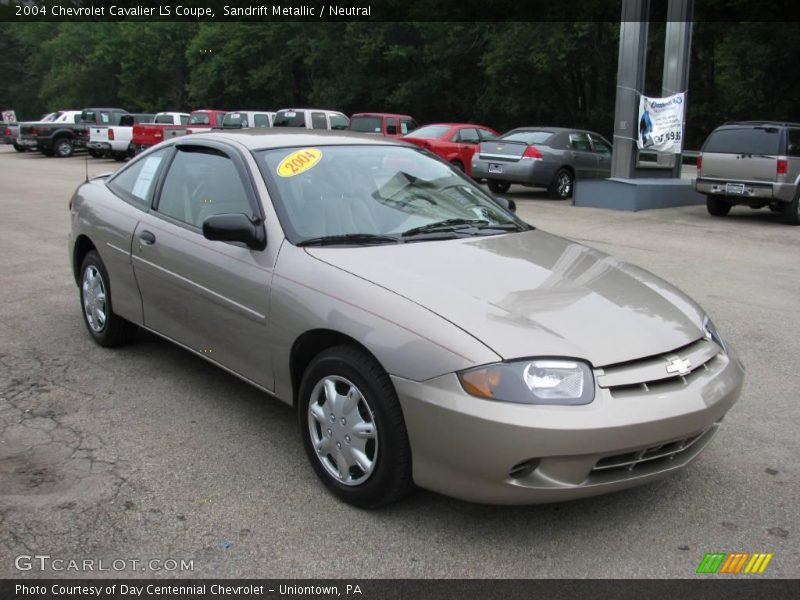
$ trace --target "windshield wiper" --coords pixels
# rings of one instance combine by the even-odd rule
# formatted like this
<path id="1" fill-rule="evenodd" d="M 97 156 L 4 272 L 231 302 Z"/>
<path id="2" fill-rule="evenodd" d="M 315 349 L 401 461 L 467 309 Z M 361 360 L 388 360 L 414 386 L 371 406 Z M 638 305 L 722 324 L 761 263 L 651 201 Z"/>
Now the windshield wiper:
<path id="1" fill-rule="evenodd" d="M 453 231 L 458 229 L 479 226 L 487 226 L 491 223 L 485 219 L 472 219 L 454 218 L 441 221 L 434 222 L 407 230 L 401 234 L 404 237 L 430 232 Z"/>
<path id="2" fill-rule="evenodd" d="M 356 245 L 363 244 L 372 244 L 401 243 L 400 239 L 392 236 L 363 233 L 352 233 L 346 234 L 323 236 L 316 237 L 304 240 L 295 244 L 298 246 L 312 246 L 341 245 L 352 244 Z"/>

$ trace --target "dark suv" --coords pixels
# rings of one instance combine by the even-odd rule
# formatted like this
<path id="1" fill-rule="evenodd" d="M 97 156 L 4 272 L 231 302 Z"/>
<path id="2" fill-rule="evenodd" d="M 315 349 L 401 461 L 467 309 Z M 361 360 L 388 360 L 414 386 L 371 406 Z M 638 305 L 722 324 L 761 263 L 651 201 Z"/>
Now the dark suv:
<path id="1" fill-rule="evenodd" d="M 755 209 L 767 207 L 776 212 L 782 212 L 787 223 L 794 225 L 800 224 L 799 186 L 800 172 L 800 124 L 762 121 L 729 122 L 714 130 L 704 143 L 697 164 L 697 175 L 693 184 L 696 191 L 706 195 L 709 214 L 716 216 L 726 216 L 733 205 L 746 205 Z"/>

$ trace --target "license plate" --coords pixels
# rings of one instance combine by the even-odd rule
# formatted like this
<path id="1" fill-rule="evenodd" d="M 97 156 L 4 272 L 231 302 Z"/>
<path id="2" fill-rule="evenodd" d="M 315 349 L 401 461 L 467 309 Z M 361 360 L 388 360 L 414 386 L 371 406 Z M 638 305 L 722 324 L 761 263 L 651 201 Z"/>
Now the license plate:
<path id="1" fill-rule="evenodd" d="M 745 188 L 744 184 L 740 184 L 726 183 L 726 193 L 731 194 L 742 194 L 745 192 Z"/>
<path id="2" fill-rule="evenodd" d="M 502 174 L 503 172 L 503 167 L 502 165 L 494 164 L 489 164 L 488 168 L 488 172 L 492 174 Z"/>

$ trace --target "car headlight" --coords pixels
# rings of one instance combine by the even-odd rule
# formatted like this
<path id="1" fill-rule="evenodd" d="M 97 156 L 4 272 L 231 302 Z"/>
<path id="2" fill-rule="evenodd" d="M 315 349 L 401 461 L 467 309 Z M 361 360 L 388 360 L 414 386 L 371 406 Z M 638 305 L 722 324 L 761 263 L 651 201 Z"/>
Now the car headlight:
<path id="1" fill-rule="evenodd" d="M 526 360 L 493 364 L 459 372 L 458 377 L 463 388 L 467 393 L 482 398 L 509 402 L 529 404 L 569 405 L 583 405 L 593 401 L 595 391 L 594 380 L 591 369 L 582 361 L 566 359 L 532 359 Z"/>
<path id="2" fill-rule="evenodd" d="M 715 343 L 720 346 L 723 352 L 727 354 L 727 348 L 723 340 L 717 331 L 715 326 L 713 322 L 706 316 L 704 320 L 703 327 L 706 339 Z"/>

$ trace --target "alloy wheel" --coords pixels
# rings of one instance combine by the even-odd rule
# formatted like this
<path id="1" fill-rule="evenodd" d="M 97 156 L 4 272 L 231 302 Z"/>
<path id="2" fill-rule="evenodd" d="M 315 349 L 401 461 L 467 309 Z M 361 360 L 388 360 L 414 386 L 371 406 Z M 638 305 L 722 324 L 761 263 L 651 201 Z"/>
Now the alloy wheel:
<path id="1" fill-rule="evenodd" d="M 97 268 L 93 265 L 88 265 L 85 270 L 81 287 L 83 304 L 85 317 L 90 328 L 96 333 L 100 333 L 105 329 L 107 318 L 106 297 L 106 290 L 102 276 Z"/>
<path id="2" fill-rule="evenodd" d="M 373 412 L 362 392 L 350 381 L 341 376 L 330 375 L 323 378 L 314 386 L 308 408 L 307 418 L 309 435 L 317 457 L 328 474 L 340 484 L 354 487 L 363 483 L 373 474 L 378 456 L 378 435 Z"/>

